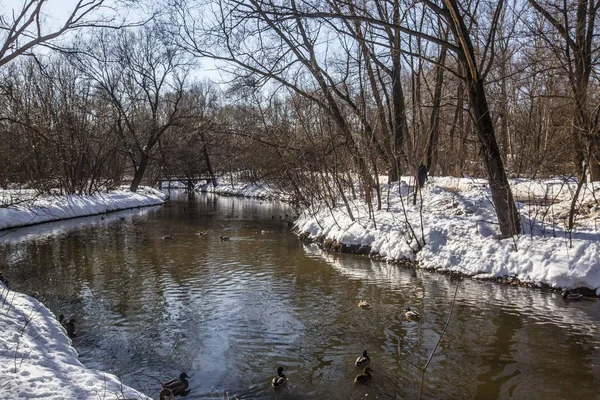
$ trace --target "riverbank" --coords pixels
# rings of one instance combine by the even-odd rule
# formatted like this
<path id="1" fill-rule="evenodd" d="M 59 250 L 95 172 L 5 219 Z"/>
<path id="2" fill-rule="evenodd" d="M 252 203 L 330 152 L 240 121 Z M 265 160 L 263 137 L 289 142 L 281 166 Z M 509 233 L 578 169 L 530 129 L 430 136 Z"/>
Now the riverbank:
<path id="1" fill-rule="evenodd" d="M 413 206 L 413 190 L 406 184 L 411 178 L 405 177 L 401 182 L 384 187 L 382 210 L 374 211 L 374 218 L 370 220 L 368 208 L 361 200 L 350 201 L 351 217 L 346 207 L 341 205 L 331 210 L 316 206 L 302 214 L 294 224 L 301 238 L 321 243 L 328 250 L 362 254 L 390 262 L 407 262 L 424 269 L 467 276 L 477 279 L 488 279 L 534 287 L 542 286 L 557 289 L 570 289 L 585 288 L 600 295 L 600 182 L 584 185 L 577 206 L 574 228 L 571 232 L 566 228 L 576 181 L 565 179 L 533 180 L 516 178 L 510 182 L 520 214 L 524 233 L 512 239 L 501 239 L 487 181 L 483 179 L 442 177 L 431 178 L 419 195 L 417 204 Z M 287 199 L 265 185 L 241 183 L 235 180 L 228 179 L 215 188 L 203 186 L 197 190 L 220 194 L 282 200 Z"/>
<path id="2" fill-rule="evenodd" d="M 122 384 L 116 376 L 99 371 L 86 368 L 78 359 L 77 351 L 73 348 L 64 328 L 60 324 L 52 312 L 35 299 L 27 295 L 8 290 L 4 284 L 0 283 L 0 324 L 2 335 L 0 335 L 0 397 L 4 399 L 26 398 L 31 399 L 149 399 L 143 394 Z"/>
<path id="3" fill-rule="evenodd" d="M 227 174 L 217 178 L 217 185 L 214 186 L 210 183 L 196 185 L 195 192 L 210 193 L 227 196 L 232 196 L 253 198 L 265 200 L 284 201 L 288 201 L 290 197 L 289 195 L 273 188 L 264 182 L 247 182 L 239 179 L 239 174 Z"/>
<path id="4" fill-rule="evenodd" d="M 74 195 L 64 196 L 56 195 L 36 196 L 34 191 L 26 190 L 10 191 L 6 190 L 0 191 L 0 204 L 6 205 L 0 208 L 0 230 L 28 226 L 48 222 L 106 213 L 119 210 L 163 204 L 166 200 L 166 195 L 159 191 L 145 186 L 135 193 L 125 189 L 113 191 L 109 193 L 98 193 L 91 195 Z"/>
<path id="5" fill-rule="evenodd" d="M 416 205 L 412 205 L 412 191 L 406 183 L 395 183 L 384 189 L 382 210 L 374 211 L 374 218 L 370 218 L 367 206 L 360 201 L 351 201 L 352 218 L 344 205 L 331 209 L 314 207 L 303 213 L 296 222 L 296 228 L 303 237 L 323 243 L 330 249 L 372 255 L 387 261 L 408 260 L 423 268 L 444 272 L 457 273 L 475 278 L 517 281 L 533 286 L 547 286 L 564 289 L 589 288 L 600 296 L 600 187 L 598 183 L 585 186 L 579 202 L 574 229 L 569 232 L 566 228 L 574 182 L 559 180 L 536 181 L 515 179 L 511 183 L 519 210 L 524 233 L 512 239 L 500 239 L 490 193 L 486 180 L 439 177 L 430 180 L 418 197 Z"/>
<path id="6" fill-rule="evenodd" d="M 77 351 L 71 346 L 71 341 L 53 313 L 37 300 L 27 295 L 8 290 L 6 286 L 0 283 L 0 324 L 2 334 L 0 338 L 0 398 L 79 399 L 149 399 L 143 394 L 122 384 L 116 376 L 92 369 L 87 369 L 78 359 Z M 0 208 L 0 230 L 16 228 L 133 208 L 162 204 L 166 199 L 165 194 L 150 188 L 145 188 L 137 193 L 123 190 L 84 196 L 37 196 L 31 191 L 24 190 L 0 192 L 2 204 L 12 206 Z"/>

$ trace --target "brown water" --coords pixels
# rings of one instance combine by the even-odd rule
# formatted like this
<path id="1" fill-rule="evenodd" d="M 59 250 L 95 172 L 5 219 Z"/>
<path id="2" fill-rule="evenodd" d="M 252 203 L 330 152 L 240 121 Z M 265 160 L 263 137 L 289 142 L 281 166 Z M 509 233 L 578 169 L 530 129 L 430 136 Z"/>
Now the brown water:
<path id="1" fill-rule="evenodd" d="M 287 229 L 285 205 L 245 199 L 198 195 L 190 197 L 180 196 L 165 206 L 87 218 L 23 229 L 1 237 L 0 262 L 14 289 L 28 293 L 39 292 L 40 299 L 56 313 L 63 313 L 80 321 L 73 344 L 85 365 L 115 373 L 127 384 L 157 398 L 158 383 L 186 372 L 191 375 L 189 399 L 250 398 L 279 399 L 416 399 L 419 395 L 421 371 L 439 338 L 448 317 L 456 284 L 450 277 L 374 262 L 365 257 L 325 254 L 315 246 L 302 244 Z M 597 301 L 565 302 L 556 294 L 489 283 L 461 280 L 455 307 L 447 330 L 425 374 L 422 398 L 444 399 L 600 399 L 600 305 Z M 352 364 L 365 348 L 370 353 L 374 379 L 364 386 L 351 383 L 359 369 Z M 285 388 L 273 390 L 269 382 L 281 365 L 289 379 Z M 406 321 L 402 311 L 408 304 L 421 312 L 421 321 Z M 356 307 L 361 298 L 373 306 L 368 311 Z M 230 241 L 219 242 L 220 235 L 232 236 Z"/>

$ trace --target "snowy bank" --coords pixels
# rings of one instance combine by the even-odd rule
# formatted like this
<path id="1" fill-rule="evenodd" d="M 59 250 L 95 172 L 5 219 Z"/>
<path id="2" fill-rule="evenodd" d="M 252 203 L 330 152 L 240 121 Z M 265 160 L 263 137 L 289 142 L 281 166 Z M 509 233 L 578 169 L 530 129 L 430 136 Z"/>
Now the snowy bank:
<path id="1" fill-rule="evenodd" d="M 0 208 L 0 230 L 37 224 L 47 222 L 103 213 L 131 208 L 162 204 L 166 200 L 166 195 L 155 189 L 145 187 L 134 193 L 124 189 L 106 193 L 99 193 L 91 195 L 77 195 L 61 196 L 57 195 L 35 196 L 34 191 L 0 191 L 0 204 L 14 204 L 7 207 Z"/>
<path id="2" fill-rule="evenodd" d="M 227 174 L 217 178 L 217 185 L 213 187 L 212 183 L 200 184 L 195 187 L 195 191 L 200 192 L 212 193 L 221 195 L 245 197 L 270 200 L 288 201 L 289 195 L 275 189 L 267 183 L 263 181 L 247 182 L 240 178 L 239 173 L 235 174 Z"/>
<path id="3" fill-rule="evenodd" d="M 114 375 L 86 368 L 78 359 L 78 355 L 64 329 L 56 319 L 53 313 L 32 297 L 11 291 L 0 282 L 0 397 L 4 399 L 30 398 L 49 399 L 149 399 L 143 394 L 122 384 Z"/>
<path id="4" fill-rule="evenodd" d="M 524 233 L 512 239 L 500 239 L 496 216 L 491 201 L 491 194 L 485 180 L 450 178 L 435 178 L 430 180 L 413 207 L 411 190 L 406 183 L 394 184 L 384 190 L 383 197 L 386 201 L 381 210 L 375 212 L 371 220 L 366 205 L 360 201 L 351 202 L 351 206 L 354 222 L 349 216 L 346 208 L 340 205 L 332 210 L 316 207 L 303 213 L 296 222 L 296 228 L 306 237 L 367 250 L 389 261 L 408 259 L 419 263 L 420 267 L 463 274 L 477 278 L 511 277 L 521 282 L 540 284 L 566 289 L 584 287 L 595 290 L 600 296 L 600 208 L 598 202 L 600 198 L 600 183 L 586 185 L 582 193 L 574 229 L 570 233 L 566 228 L 566 220 L 574 189 L 573 182 L 559 180 L 539 181 L 516 180 L 511 183 L 516 198 L 522 201 L 517 203 L 520 212 Z"/>

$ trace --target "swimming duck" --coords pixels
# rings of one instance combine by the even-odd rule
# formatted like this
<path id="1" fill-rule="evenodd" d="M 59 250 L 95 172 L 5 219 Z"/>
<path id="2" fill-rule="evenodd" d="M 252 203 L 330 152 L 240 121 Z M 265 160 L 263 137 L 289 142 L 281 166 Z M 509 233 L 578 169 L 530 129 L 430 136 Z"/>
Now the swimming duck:
<path id="1" fill-rule="evenodd" d="M 371 372 L 373 372 L 373 371 L 370 367 L 366 367 L 363 372 L 358 374 L 354 379 L 354 383 L 365 383 L 371 380 L 372 378 Z"/>
<path id="2" fill-rule="evenodd" d="M 283 367 L 278 367 L 277 372 L 278 376 L 273 378 L 271 383 L 272 387 L 276 388 L 281 386 L 284 385 L 287 379 L 285 375 L 284 375 L 282 371 L 284 370 Z"/>
<path id="3" fill-rule="evenodd" d="M 221 236 L 219 237 L 220 241 L 226 241 L 230 240 L 230 237 L 226 236 Z"/>
<path id="4" fill-rule="evenodd" d="M 356 361 L 355 360 L 355 365 L 358 367 L 362 367 L 366 366 L 370 363 L 370 359 L 368 355 L 366 350 L 364 350 L 362 354 L 362 356 L 358 357 Z"/>
<path id="5" fill-rule="evenodd" d="M 203 236 L 207 235 L 208 232 L 206 231 L 201 231 L 196 234 L 199 236 Z"/>
<path id="6" fill-rule="evenodd" d="M 179 377 L 162 384 L 163 388 L 160 393 L 161 399 L 164 399 L 167 395 L 172 396 L 186 396 L 189 392 L 188 387 L 190 383 L 186 380 L 190 378 L 184 371 Z"/>
<path id="7" fill-rule="evenodd" d="M 580 293 L 572 292 L 568 290 L 567 291 L 563 291 L 562 294 L 563 299 L 568 300 L 578 300 L 582 299 L 583 295 Z"/>
<path id="8" fill-rule="evenodd" d="M 370 308 L 370 304 L 364 300 L 360 300 L 358 304 L 359 307 L 362 308 Z"/>
<path id="9" fill-rule="evenodd" d="M 164 240 L 168 240 L 173 239 L 173 235 L 172 234 L 170 235 L 166 235 L 161 238 Z"/>
<path id="10" fill-rule="evenodd" d="M 420 314 L 416 311 L 410 309 L 412 308 L 408 307 L 407 307 L 405 311 L 405 314 L 406 318 L 412 319 L 416 319 L 420 318 Z"/>
<path id="11" fill-rule="evenodd" d="M 162 389 L 159 395 L 159 400 L 172 400 L 174 399 L 176 395 L 172 394 L 168 389 Z M 184 391 L 177 395 L 177 396 L 186 397 L 191 391 L 191 389 L 189 389 Z"/>

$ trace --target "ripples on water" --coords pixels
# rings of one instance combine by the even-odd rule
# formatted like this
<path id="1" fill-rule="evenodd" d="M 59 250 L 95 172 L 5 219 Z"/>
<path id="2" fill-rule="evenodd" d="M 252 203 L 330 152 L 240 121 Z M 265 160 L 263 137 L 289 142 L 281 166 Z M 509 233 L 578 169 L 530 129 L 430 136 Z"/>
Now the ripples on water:
<path id="1" fill-rule="evenodd" d="M 128 384 L 157 397 L 158 380 L 164 381 L 185 371 L 192 376 L 190 398 L 224 398 L 226 393 L 239 398 L 270 398 L 285 399 L 418 398 L 421 369 L 439 339 L 447 319 L 457 281 L 446 276 L 402 268 L 361 257 L 326 254 L 314 245 L 303 245 L 287 229 L 284 204 L 200 195 L 180 197 L 163 207 L 110 214 L 105 220 L 95 217 L 27 228 L 4 238 L 5 275 L 10 276 L 17 290 L 40 293 L 44 303 L 56 313 L 73 314 L 80 323 L 74 343 L 84 364 L 117 374 Z M 557 294 L 466 280 L 460 286 L 451 322 L 429 367 L 424 381 L 423 398 L 598 398 L 600 388 L 598 306 L 595 301 L 565 303 Z M 365 348 L 371 356 L 375 379 L 368 385 L 354 385 L 351 380 L 360 371 L 352 364 Z M 268 384 L 281 364 L 289 380 L 287 387 L 275 392 Z M 405 321 L 402 310 L 409 304 L 422 314 L 421 321 Z M 370 302 L 371 310 L 361 310 L 356 306 L 361 298 Z M 231 236 L 231 241 L 219 242 L 219 235 Z M 161 239 L 173 234 L 173 240 Z"/>

